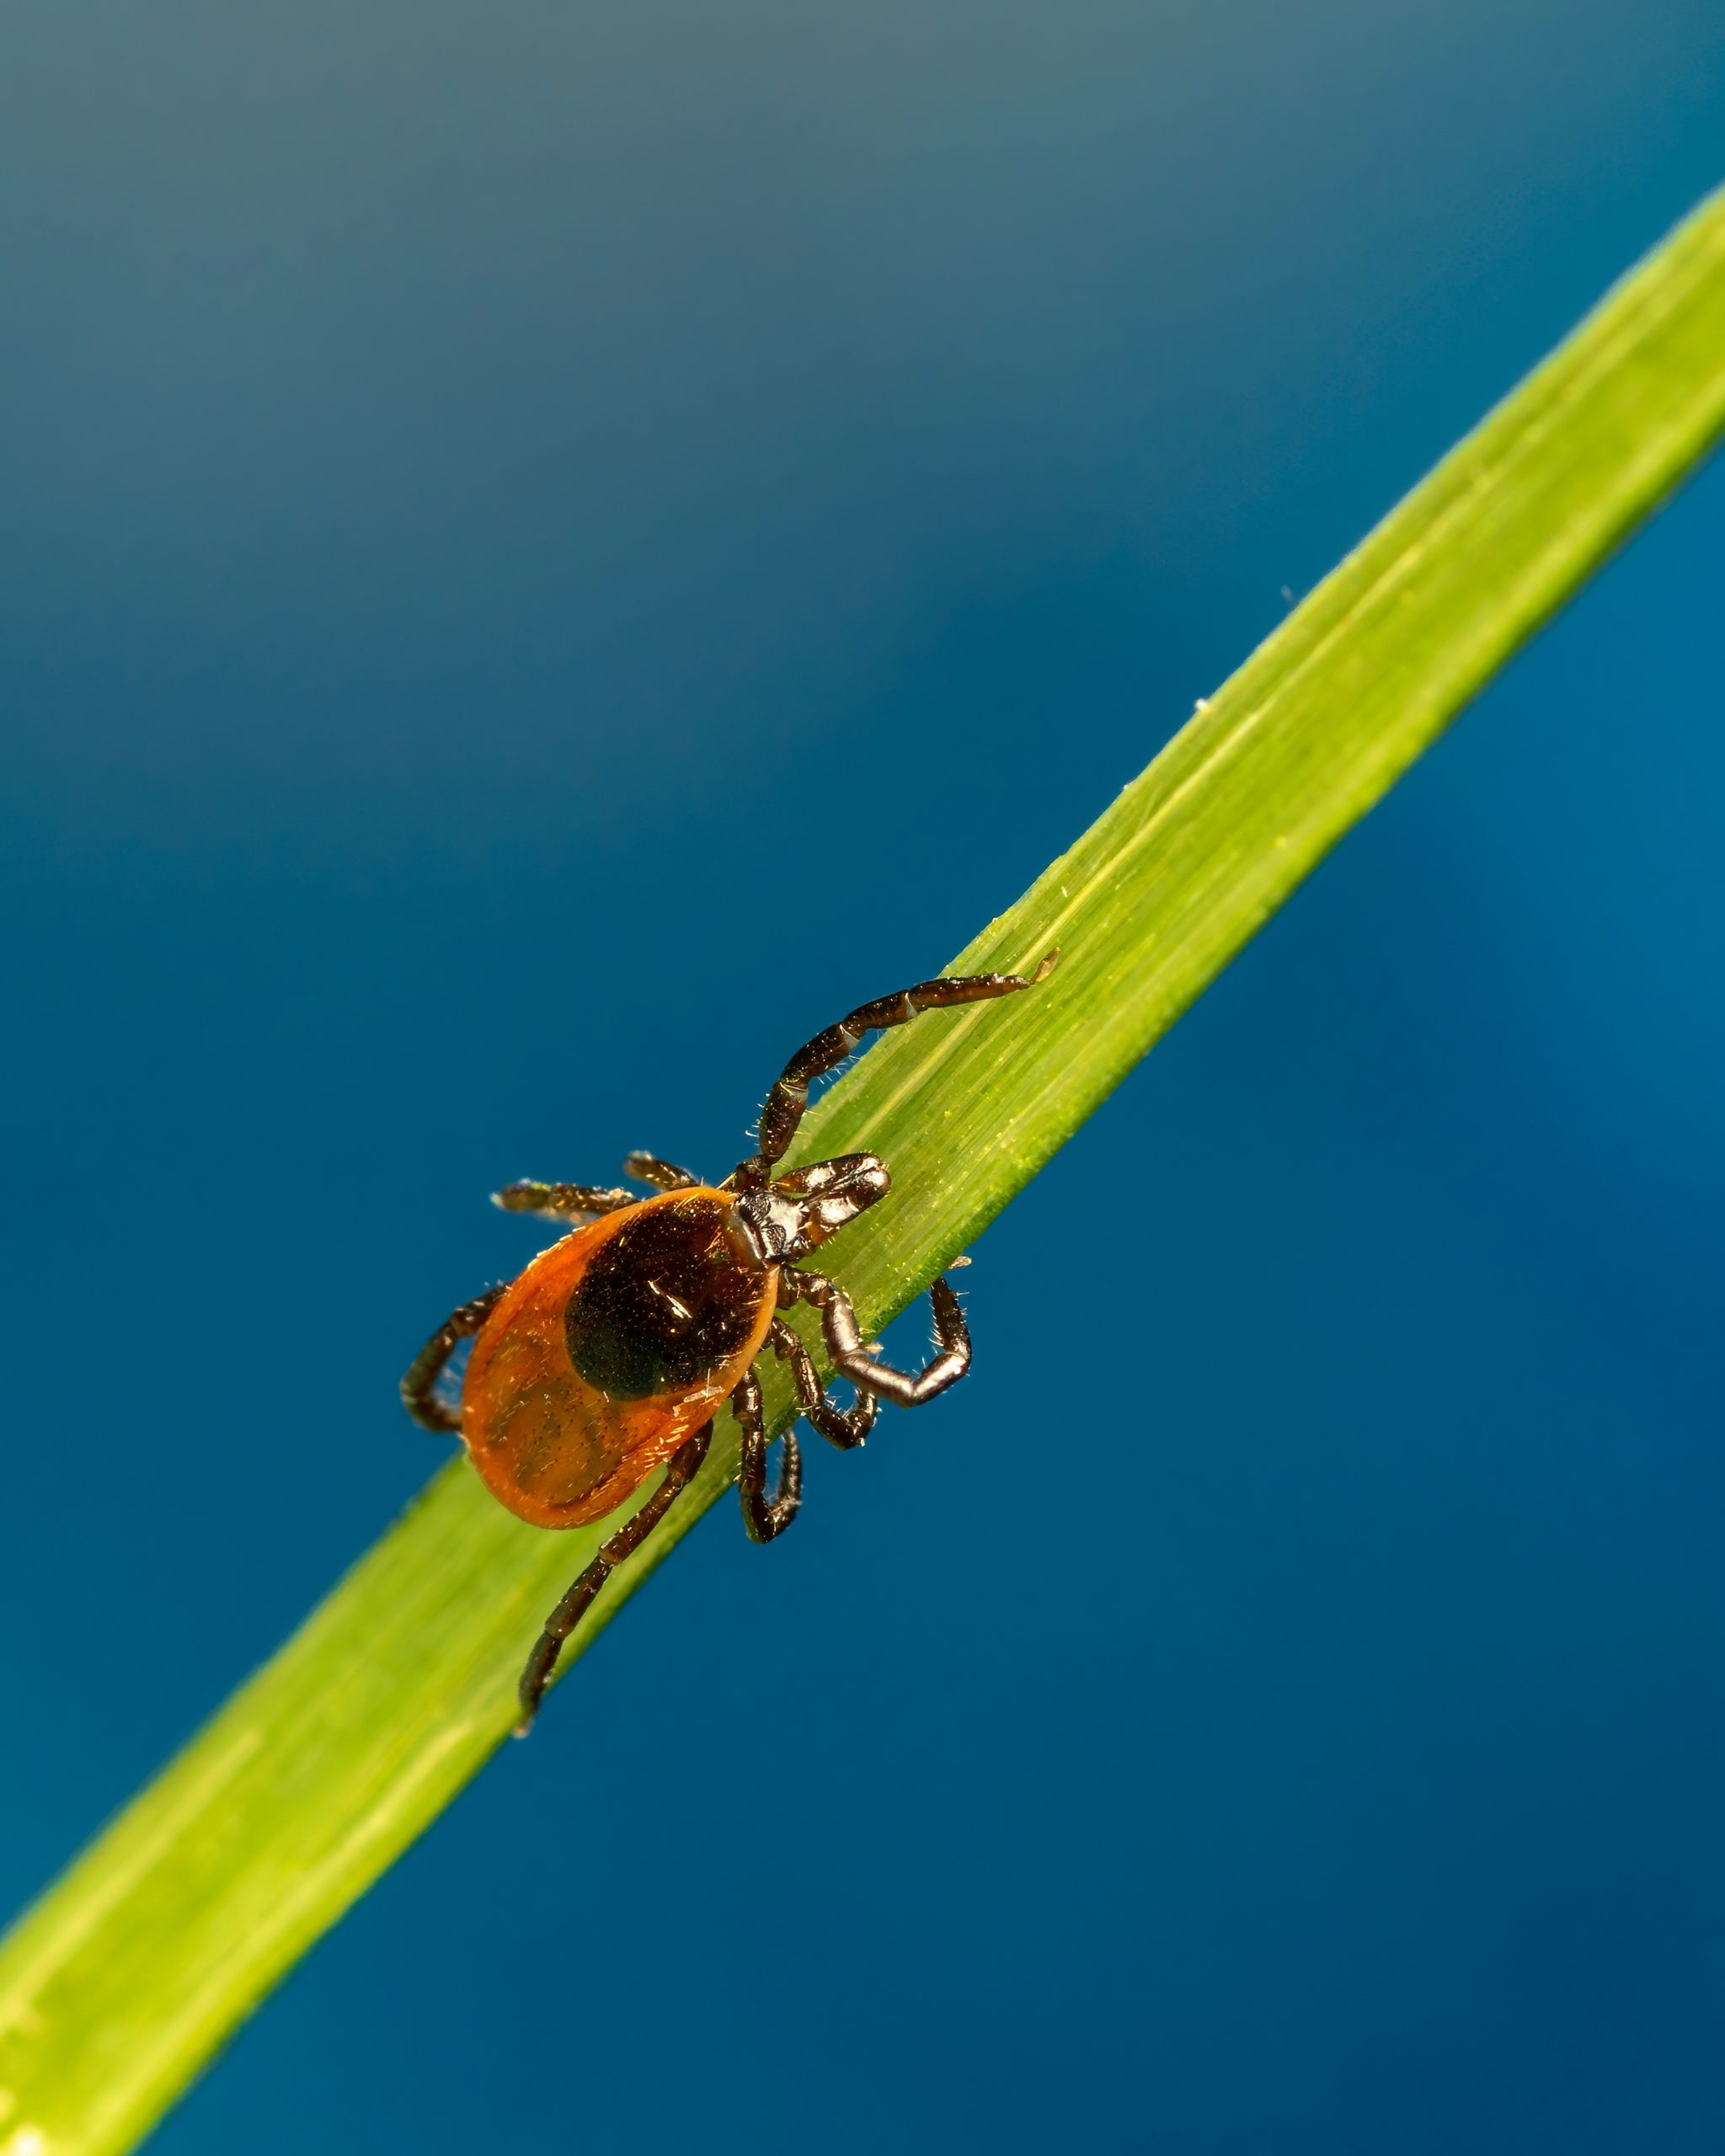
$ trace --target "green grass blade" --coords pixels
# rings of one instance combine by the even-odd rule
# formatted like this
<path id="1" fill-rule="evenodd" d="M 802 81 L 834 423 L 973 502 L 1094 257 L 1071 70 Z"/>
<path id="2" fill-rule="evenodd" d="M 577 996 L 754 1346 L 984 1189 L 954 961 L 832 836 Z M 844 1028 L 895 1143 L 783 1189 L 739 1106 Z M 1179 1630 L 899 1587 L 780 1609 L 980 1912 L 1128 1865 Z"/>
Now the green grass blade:
<path id="1" fill-rule="evenodd" d="M 881 1042 L 811 1116 L 803 1155 L 871 1146 L 892 1160 L 899 1186 L 832 1253 L 869 1325 L 883 1323 L 981 1230 L 1503 662 L 1701 456 L 1725 424 L 1725 195 L 1678 229 L 1312 594 L 1072 849 L 962 955 L 963 967 L 1031 962 L 1058 942 L 1063 966 L 1036 995 L 921 1025 Z M 145 2132 L 270 1985 L 456 1795 L 507 1732 L 518 1666 L 541 1618 L 601 1532 L 543 1535 L 515 1523 L 458 1464 L 446 1470 L 280 1652 L 29 1912 L 0 1951 L 0 2156 L 107 2156 Z M 613 1582 L 595 1617 L 607 1618 L 735 1473 L 728 1421 L 698 1485 L 660 1542 Z"/>

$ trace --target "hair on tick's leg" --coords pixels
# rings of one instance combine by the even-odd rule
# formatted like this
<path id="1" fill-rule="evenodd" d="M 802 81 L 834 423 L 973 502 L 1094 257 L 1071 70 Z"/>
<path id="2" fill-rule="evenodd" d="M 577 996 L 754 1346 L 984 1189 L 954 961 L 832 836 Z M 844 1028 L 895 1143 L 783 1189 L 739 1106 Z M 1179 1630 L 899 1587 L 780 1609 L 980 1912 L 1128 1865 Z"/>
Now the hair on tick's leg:
<path id="1" fill-rule="evenodd" d="M 659 1524 L 702 1464 L 711 1443 L 711 1422 L 686 1439 L 670 1461 L 660 1486 L 628 1522 L 607 1540 L 559 1602 L 545 1625 L 524 1669 L 518 1686 L 521 1713 L 512 1733 L 519 1738 L 528 1734 L 564 1644 L 616 1567 L 638 1550 Z"/>

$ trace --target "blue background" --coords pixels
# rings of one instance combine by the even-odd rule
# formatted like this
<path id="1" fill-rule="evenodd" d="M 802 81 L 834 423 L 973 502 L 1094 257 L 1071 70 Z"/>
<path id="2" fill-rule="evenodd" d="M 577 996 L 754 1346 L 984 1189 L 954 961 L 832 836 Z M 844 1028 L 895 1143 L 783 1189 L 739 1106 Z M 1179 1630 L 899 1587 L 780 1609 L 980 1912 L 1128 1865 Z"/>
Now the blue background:
<path id="1" fill-rule="evenodd" d="M 1725 18 L 1715 0 L 977 4 L 975 0 L 195 3 L 24 0 L 0 30 L 0 696 L 6 731 L 8 1437 L 0 1449 L 0 1895 L 29 1893 L 285 1633 L 433 1464 L 393 1388 L 431 1322 L 533 1245 L 483 1199 L 512 1174 L 608 1178 L 631 1145 L 722 1167 L 782 1055 L 851 1001 L 937 967 L 1084 825 L 1283 611 L 1714 180 L 1725 158 Z M 1717 2151 L 1725 2137 L 1721 1377 L 1721 470 L 1634 545 L 1359 831 L 979 1247 L 973 1380 L 857 1459 L 818 1453 L 798 1532 L 761 1554 L 718 1512 L 606 1638 L 527 1748 L 512 1748 L 310 1960 L 160 2134 L 163 2156 L 377 2149 L 1277 2152 Z"/>

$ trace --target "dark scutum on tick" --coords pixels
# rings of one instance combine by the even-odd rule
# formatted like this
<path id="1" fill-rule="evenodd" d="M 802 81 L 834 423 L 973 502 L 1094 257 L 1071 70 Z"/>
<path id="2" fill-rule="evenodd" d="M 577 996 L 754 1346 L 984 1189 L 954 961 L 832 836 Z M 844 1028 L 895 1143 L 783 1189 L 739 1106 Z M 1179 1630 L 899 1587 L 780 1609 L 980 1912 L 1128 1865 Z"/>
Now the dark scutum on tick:
<path id="1" fill-rule="evenodd" d="M 568 1300 L 563 1326 L 571 1364 L 585 1380 L 613 1398 L 643 1399 L 696 1382 L 703 1371 L 724 1364 L 750 1337 L 759 1299 L 758 1277 L 732 1256 L 725 1235 L 729 1208 L 715 1199 L 668 1210 L 642 1211 L 607 1241 Z"/>
<path id="2" fill-rule="evenodd" d="M 798 1263 L 890 1188 L 886 1165 L 871 1155 L 849 1155 L 777 1173 L 806 1109 L 810 1083 L 838 1068 L 871 1031 L 900 1026 L 921 1014 L 1019 993 L 1046 979 L 1059 955 L 1051 952 L 1032 973 L 938 978 L 862 1005 L 799 1049 L 773 1085 L 761 1115 L 756 1151 L 714 1187 L 650 1154 L 631 1153 L 624 1170 L 658 1193 L 644 1200 L 628 1189 L 525 1181 L 497 1194 L 500 1207 L 578 1224 L 514 1281 L 461 1305 L 425 1344 L 401 1383 L 407 1410 L 428 1429 L 460 1432 L 485 1483 L 513 1512 L 542 1526 L 571 1526 L 606 1515 L 664 1469 L 648 1500 L 607 1539 L 548 1618 L 521 1678 L 518 1734 L 526 1734 L 565 1642 L 610 1577 L 657 1526 L 707 1458 L 714 1412 L 729 1399 L 740 1432 L 740 1497 L 750 1539 L 769 1542 L 792 1524 L 801 1502 L 802 1461 L 793 1431 L 787 1432 L 772 1493 L 756 1358 L 768 1351 L 789 1367 L 800 1415 L 836 1448 L 862 1445 L 884 1401 L 917 1406 L 957 1383 L 970 1365 L 970 1339 L 957 1297 L 943 1277 L 931 1287 L 937 1352 L 920 1372 L 897 1369 L 866 1342 L 850 1299 L 836 1283 Z M 809 1349 L 776 1312 L 802 1302 L 819 1313 L 828 1362 L 857 1390 L 849 1408 L 827 1395 Z M 458 1409 L 438 1393 L 438 1379 L 464 1339 L 474 1342 Z"/>

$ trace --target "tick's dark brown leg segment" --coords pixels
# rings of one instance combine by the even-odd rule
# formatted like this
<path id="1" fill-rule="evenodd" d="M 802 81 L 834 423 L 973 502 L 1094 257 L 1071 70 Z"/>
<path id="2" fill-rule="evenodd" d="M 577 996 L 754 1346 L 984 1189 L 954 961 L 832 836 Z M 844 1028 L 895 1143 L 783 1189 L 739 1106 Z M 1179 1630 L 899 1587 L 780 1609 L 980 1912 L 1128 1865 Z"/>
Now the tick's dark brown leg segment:
<path id="1" fill-rule="evenodd" d="M 637 1193 L 624 1189 L 526 1181 L 510 1183 L 493 1196 L 493 1203 L 504 1210 L 559 1219 L 572 1215 L 598 1215 L 611 1213 L 643 1202 Z"/>
<path id="2" fill-rule="evenodd" d="M 691 1172 L 645 1152 L 635 1151 L 627 1155 L 623 1164 L 626 1174 L 665 1191 L 700 1187 L 700 1178 Z"/>
<path id="3" fill-rule="evenodd" d="M 752 1369 L 747 1373 L 731 1395 L 731 1403 L 742 1436 L 739 1486 L 745 1529 L 752 1540 L 765 1544 L 783 1532 L 795 1517 L 801 1502 L 802 1461 L 793 1428 L 784 1432 L 781 1462 L 774 1493 L 770 1500 L 765 1493 L 768 1445 L 762 1422 L 762 1397 L 759 1382 Z"/>
<path id="4" fill-rule="evenodd" d="M 552 1613 L 526 1665 L 518 1687 L 521 1713 L 513 1732 L 517 1737 L 527 1735 L 564 1643 L 598 1594 L 613 1570 L 638 1549 L 660 1523 L 704 1461 L 711 1440 L 710 1423 L 687 1439 L 670 1460 L 660 1487 L 626 1524 L 606 1541 Z"/>
<path id="5" fill-rule="evenodd" d="M 805 1109 L 810 1082 L 837 1068 L 856 1049 L 868 1032 L 900 1026 L 922 1012 L 984 1001 L 1024 990 L 1043 981 L 1053 969 L 1059 953 L 1050 952 L 1030 976 L 997 974 L 934 979 L 865 1004 L 810 1040 L 791 1059 L 769 1094 L 760 1119 L 757 1154 L 736 1171 L 737 1187 L 758 1187 L 788 1150 Z"/>
<path id="6" fill-rule="evenodd" d="M 880 1403 L 873 1394 L 859 1389 L 854 1406 L 846 1411 L 825 1393 L 813 1359 L 801 1338 L 782 1320 L 773 1320 L 768 1341 L 778 1359 L 789 1364 L 800 1412 L 817 1432 L 840 1449 L 861 1447 L 875 1421 Z"/>
<path id="7" fill-rule="evenodd" d="M 402 1380 L 400 1390 L 407 1411 L 423 1428 L 441 1433 L 458 1432 L 461 1427 L 460 1413 L 435 1396 L 435 1385 L 459 1343 L 478 1331 L 505 1289 L 498 1285 L 455 1310 L 419 1352 Z"/>
<path id="8" fill-rule="evenodd" d="M 964 1375 L 971 1362 L 971 1342 L 958 1298 L 943 1278 L 936 1279 L 930 1290 L 939 1352 L 919 1374 L 903 1371 L 879 1358 L 863 1342 L 853 1308 L 842 1290 L 825 1277 L 788 1267 L 780 1274 L 782 1297 L 789 1287 L 789 1299 L 806 1300 L 820 1310 L 827 1350 L 836 1369 L 852 1380 L 859 1390 L 906 1407 L 918 1406 L 942 1393 Z"/>

